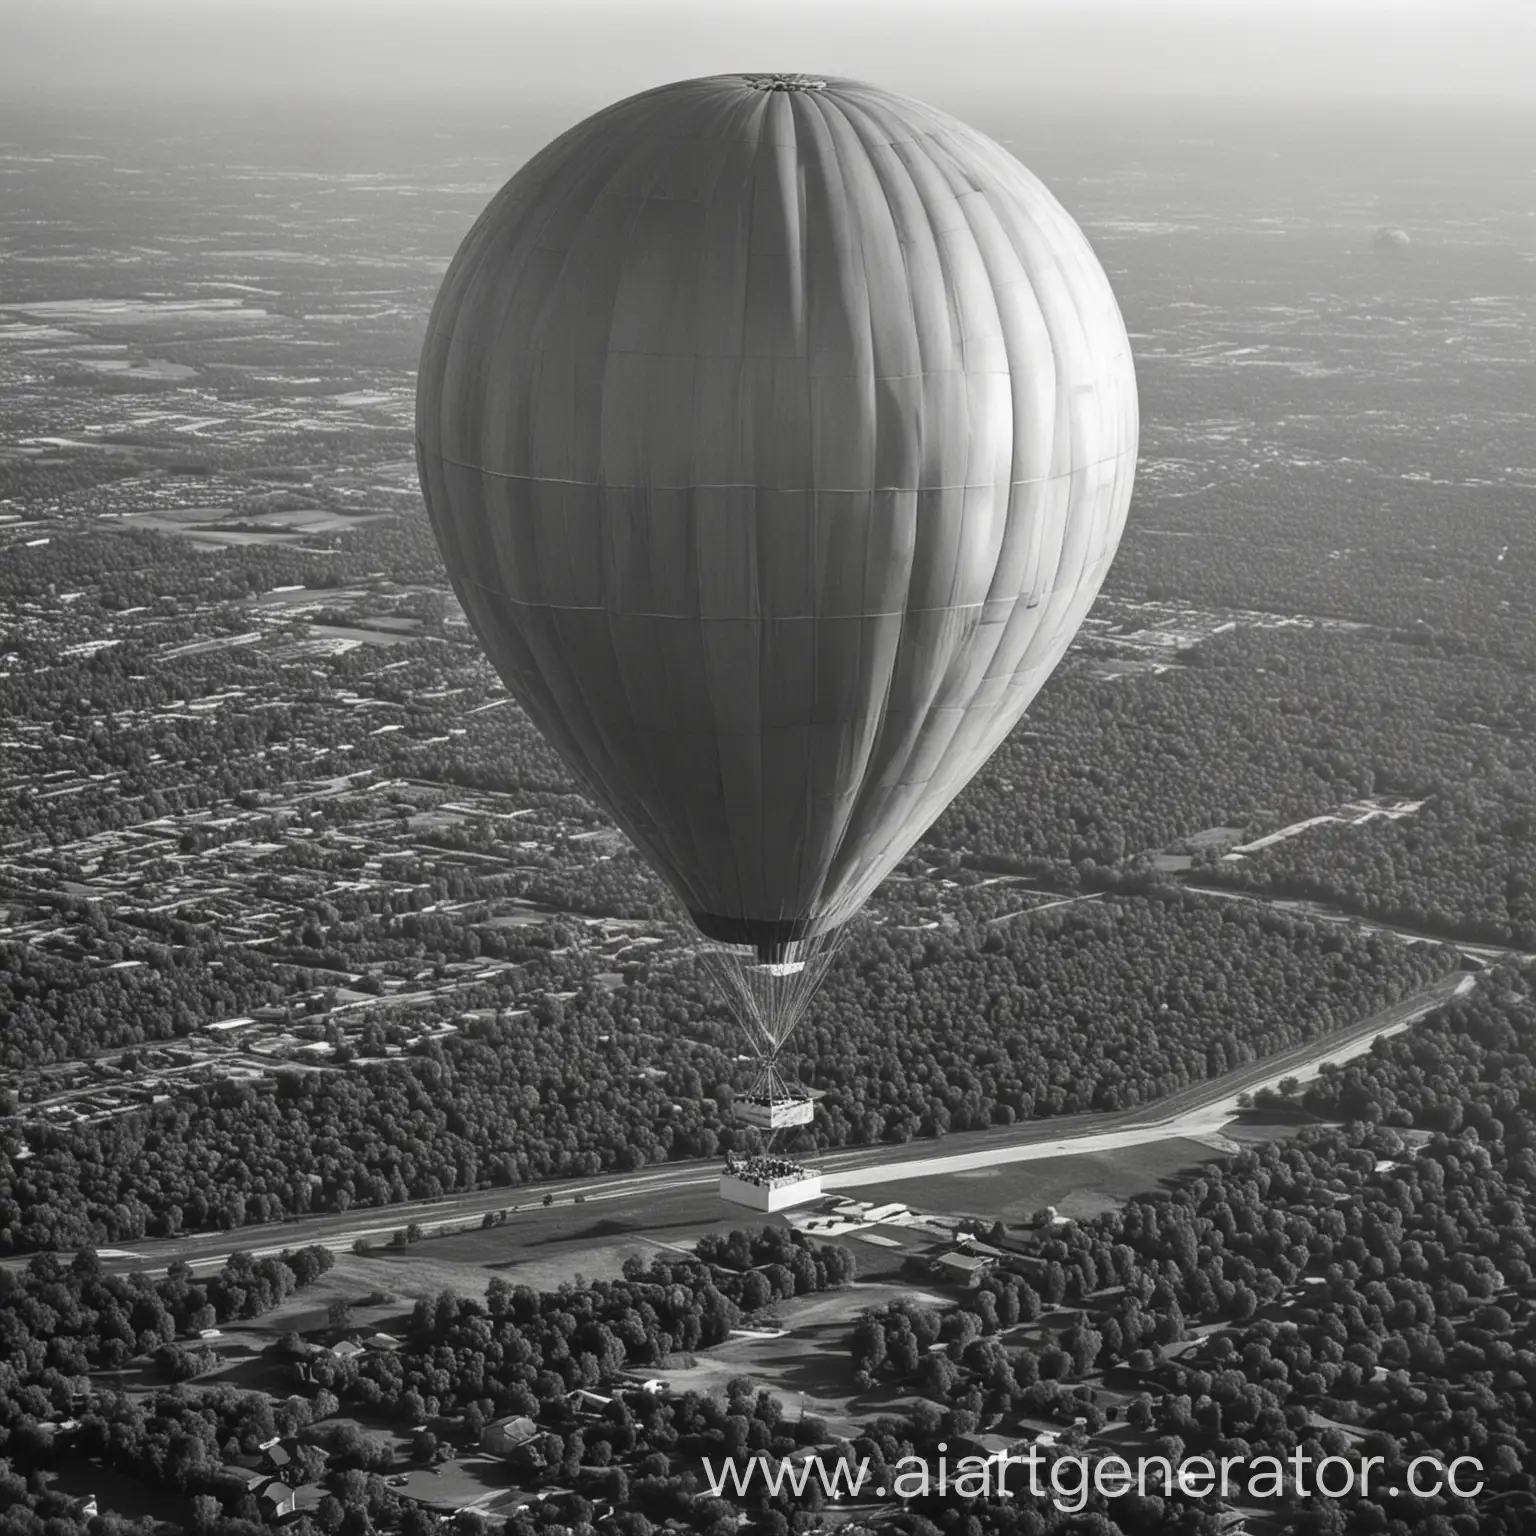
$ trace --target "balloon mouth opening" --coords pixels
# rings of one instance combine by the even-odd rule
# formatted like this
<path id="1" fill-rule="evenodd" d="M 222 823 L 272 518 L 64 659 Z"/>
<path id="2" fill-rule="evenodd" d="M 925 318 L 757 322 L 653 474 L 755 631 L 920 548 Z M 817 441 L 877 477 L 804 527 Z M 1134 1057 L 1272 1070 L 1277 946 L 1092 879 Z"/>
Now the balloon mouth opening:
<path id="1" fill-rule="evenodd" d="M 826 80 L 817 77 L 794 73 L 775 73 L 773 74 L 743 75 L 743 79 L 749 88 L 762 91 L 799 91 L 822 90 L 826 89 Z"/>
<path id="2" fill-rule="evenodd" d="M 796 1077 L 793 1071 L 780 1083 L 780 1066 L 789 1041 L 849 935 L 848 925 L 825 927 L 819 935 L 775 944 L 770 938 L 757 945 L 717 943 L 704 946 L 698 953 L 703 970 L 715 979 L 740 1031 L 748 1059 L 756 1064 L 759 1081 L 765 1073 L 783 1089 L 768 1096 L 779 1101 L 794 1097 L 782 1084 Z M 769 1130 L 804 1122 L 800 1119 L 786 1120 L 781 1117 Z M 766 953 L 782 957 L 768 960 Z"/>
<path id="3" fill-rule="evenodd" d="M 823 918 L 762 919 L 691 912 L 692 920 L 703 935 L 716 943 L 754 948 L 759 965 L 780 965 L 796 960 L 795 947 L 803 941 L 819 937 L 831 930 L 834 925 Z"/>

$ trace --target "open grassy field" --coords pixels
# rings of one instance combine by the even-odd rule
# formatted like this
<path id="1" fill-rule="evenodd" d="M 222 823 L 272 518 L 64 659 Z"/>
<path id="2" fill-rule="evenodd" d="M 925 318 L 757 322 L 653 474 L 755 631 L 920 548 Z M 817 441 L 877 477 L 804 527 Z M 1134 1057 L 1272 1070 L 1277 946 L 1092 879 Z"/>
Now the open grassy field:
<path id="1" fill-rule="evenodd" d="M 1054 1205 L 1062 1215 L 1083 1220 L 1114 1208 L 1133 1195 L 1153 1190 L 1173 1175 L 1220 1155 L 1209 1146 L 1181 1137 L 1113 1149 L 881 1182 L 862 1198 L 904 1202 L 916 1209 L 942 1214 L 973 1215 L 991 1220 L 1022 1221 L 1042 1206 Z M 858 1195 L 857 1187 L 840 1192 Z"/>
<path id="2" fill-rule="evenodd" d="M 179 1530 L 188 1528 L 191 1517 L 190 1501 L 120 1471 L 106 1467 L 77 1455 L 64 1457 L 55 1471 L 49 1474 L 51 1489 L 73 1498 L 96 1496 L 100 1515 L 111 1513 L 131 1519 L 147 1517 L 164 1522 Z"/>
<path id="3" fill-rule="evenodd" d="M 747 1376 L 782 1399 L 789 1414 L 804 1412 L 825 1418 L 834 1434 L 851 1435 L 876 1406 L 856 1395 L 847 1344 L 855 1319 L 864 1311 L 902 1298 L 941 1307 L 951 1304 L 941 1293 L 908 1286 L 879 1282 L 857 1283 L 845 1289 L 799 1298 L 772 1308 L 771 1318 L 754 1318 L 754 1326 L 783 1328 L 783 1338 L 732 1337 L 720 1346 L 697 1356 L 692 1366 L 656 1371 L 675 1390 L 716 1391 L 734 1377 Z M 887 1411 L 883 1398 L 878 1404 L 880 1411 Z"/>
<path id="4" fill-rule="evenodd" d="M 367 1274 L 382 1288 L 413 1296 L 437 1291 L 447 1284 L 478 1295 L 494 1276 L 549 1290 L 579 1274 L 589 1280 L 618 1277 L 625 1259 L 634 1254 L 646 1261 L 666 1252 L 689 1254 L 702 1234 L 760 1227 L 768 1218 L 759 1213 L 727 1206 L 709 1192 L 707 1201 L 691 1190 L 662 1191 L 644 1217 L 613 1214 L 605 1203 L 566 1204 L 515 1212 L 505 1225 L 461 1231 L 427 1239 L 406 1249 L 377 1249 L 364 1258 L 343 1256 L 350 1273 Z M 436 1284 L 423 1284 L 423 1274 L 438 1276 Z"/>
<path id="5" fill-rule="evenodd" d="M 1294 1139 L 1303 1129 L 1318 1123 L 1312 1116 L 1305 1114 L 1288 1115 L 1282 1112 L 1251 1110 L 1243 1112 L 1223 1127 L 1223 1134 L 1232 1141 L 1242 1146 L 1247 1146 Z"/>

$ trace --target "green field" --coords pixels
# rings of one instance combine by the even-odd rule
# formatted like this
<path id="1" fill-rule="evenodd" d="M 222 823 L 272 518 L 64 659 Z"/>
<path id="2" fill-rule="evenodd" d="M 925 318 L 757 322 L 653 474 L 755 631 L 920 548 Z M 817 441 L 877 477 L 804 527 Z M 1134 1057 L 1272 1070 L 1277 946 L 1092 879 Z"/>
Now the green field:
<path id="1" fill-rule="evenodd" d="M 875 1409 L 889 1411 L 883 1396 L 874 1393 L 877 1403 L 855 1395 L 848 1343 L 854 1321 L 866 1310 L 900 1299 L 947 1305 L 941 1292 L 887 1283 L 857 1283 L 847 1289 L 798 1298 L 752 1320 L 753 1327 L 786 1329 L 783 1338 L 732 1337 L 686 1366 L 655 1371 L 675 1389 L 706 1393 L 723 1389 L 732 1378 L 745 1375 L 780 1397 L 791 1415 L 802 1412 L 823 1417 L 834 1434 L 851 1436 Z"/>
<path id="2" fill-rule="evenodd" d="M 851 1189 L 844 1192 L 881 1203 L 901 1201 L 918 1210 L 939 1214 L 970 1215 L 1017 1224 L 1043 1206 L 1053 1205 L 1061 1215 L 1083 1220 L 1116 1207 L 1132 1196 L 1152 1191 L 1174 1176 L 1221 1155 L 1200 1142 L 1178 1137 L 1109 1151 L 1064 1155 L 951 1173 L 935 1174 L 874 1184 L 866 1191 Z"/>
<path id="3" fill-rule="evenodd" d="M 567 1203 L 513 1214 L 506 1224 L 429 1237 L 406 1249 L 376 1248 L 365 1258 L 342 1256 L 349 1273 L 366 1273 L 382 1288 L 414 1297 L 450 1286 L 478 1294 L 495 1275 L 538 1288 L 552 1289 L 579 1274 L 589 1279 L 618 1277 L 625 1259 L 634 1254 L 646 1262 L 670 1252 L 688 1254 L 703 1233 L 761 1226 L 767 1218 L 756 1212 L 726 1205 L 710 1190 L 663 1191 L 644 1217 L 604 1214 L 610 1207 L 600 1200 L 580 1205 Z M 436 1283 L 426 1283 L 423 1275 L 436 1275 Z"/>
<path id="4" fill-rule="evenodd" d="M 96 1496 L 100 1514 L 112 1513 L 132 1519 L 147 1517 L 166 1522 L 178 1529 L 188 1529 L 191 1518 L 191 1506 L 188 1500 L 122 1472 L 76 1456 L 62 1458 L 60 1466 L 50 1476 L 50 1486 L 56 1491 L 73 1498 Z"/>

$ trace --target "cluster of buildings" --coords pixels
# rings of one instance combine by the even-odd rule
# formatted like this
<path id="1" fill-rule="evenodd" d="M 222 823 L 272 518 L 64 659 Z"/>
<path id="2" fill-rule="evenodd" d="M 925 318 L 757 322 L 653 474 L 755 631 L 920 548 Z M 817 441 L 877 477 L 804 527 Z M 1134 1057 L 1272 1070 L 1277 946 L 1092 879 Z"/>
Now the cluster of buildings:
<path id="1" fill-rule="evenodd" d="M 315 1345 L 307 1347 L 307 1352 L 294 1364 L 295 1374 L 301 1382 L 308 1383 L 311 1379 L 310 1361 L 318 1357 L 325 1356 L 344 1361 L 356 1359 L 371 1353 L 392 1353 L 402 1348 L 402 1340 L 381 1330 L 369 1335 L 348 1334 L 327 1345 Z"/>
<path id="2" fill-rule="evenodd" d="M 74 916 L 20 895 L 0 910 L 0 941 L 23 945 L 90 971 L 119 975 L 126 990 L 182 946 L 170 937 L 191 926 L 232 950 L 242 949 L 305 968 L 317 985 L 204 1022 L 189 1036 L 25 1074 L 19 1086 L 23 1118 L 60 1126 L 133 1111 L 210 1078 L 263 1080 L 284 1063 L 313 1068 L 374 1065 L 460 1028 L 465 1019 L 486 1013 L 484 989 L 493 987 L 503 1008 L 517 996 L 521 965 L 496 953 L 426 965 L 349 949 L 335 962 L 301 944 L 317 908 L 450 916 L 475 907 L 478 927 L 502 936 L 560 915 L 515 896 L 445 901 L 428 878 L 467 860 L 505 871 L 554 851 L 583 830 L 550 813 L 531 813 L 503 796 L 396 778 L 368 772 L 301 782 L 258 805 L 233 803 L 95 833 L 69 844 L 0 847 L 0 877 L 15 891 L 64 888 L 109 919 L 104 930 L 93 913 Z M 614 967 L 666 941 L 636 921 L 578 919 L 594 952 Z M 474 850 L 439 846 L 429 838 L 461 826 L 474 831 Z"/>
<path id="3" fill-rule="evenodd" d="M 296 1513 L 313 1511 L 325 1496 L 325 1490 L 313 1476 L 306 1477 L 306 1471 L 313 1472 L 314 1462 L 325 1463 L 326 1453 L 314 1447 L 302 1447 L 294 1437 L 273 1437 L 261 1445 L 253 1464 L 231 1463 L 225 1465 L 218 1480 L 228 1495 L 251 1494 L 263 1518 L 274 1522 Z"/>

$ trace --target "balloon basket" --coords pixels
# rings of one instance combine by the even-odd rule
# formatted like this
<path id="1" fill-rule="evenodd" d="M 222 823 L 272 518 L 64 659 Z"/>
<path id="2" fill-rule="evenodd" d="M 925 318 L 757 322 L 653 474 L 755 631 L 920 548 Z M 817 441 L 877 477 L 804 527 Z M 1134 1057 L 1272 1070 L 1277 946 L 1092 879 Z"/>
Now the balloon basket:
<path id="1" fill-rule="evenodd" d="M 737 1121 L 770 1132 L 809 1124 L 814 1117 L 815 1099 L 795 1083 L 785 1080 L 772 1060 L 760 1063 L 757 1074 L 748 1091 L 735 1097 L 732 1104 L 732 1116 Z"/>
<path id="2" fill-rule="evenodd" d="M 752 1095 L 742 1095 L 735 1098 L 732 1105 L 732 1114 L 735 1121 L 764 1130 L 773 1131 L 810 1124 L 814 1117 L 814 1101 L 808 1097 L 760 1097 Z"/>
<path id="3" fill-rule="evenodd" d="M 821 1198 L 822 1192 L 822 1172 L 780 1157 L 762 1156 L 728 1163 L 719 1183 L 720 1196 L 726 1202 L 765 1212 L 775 1212 Z"/>

